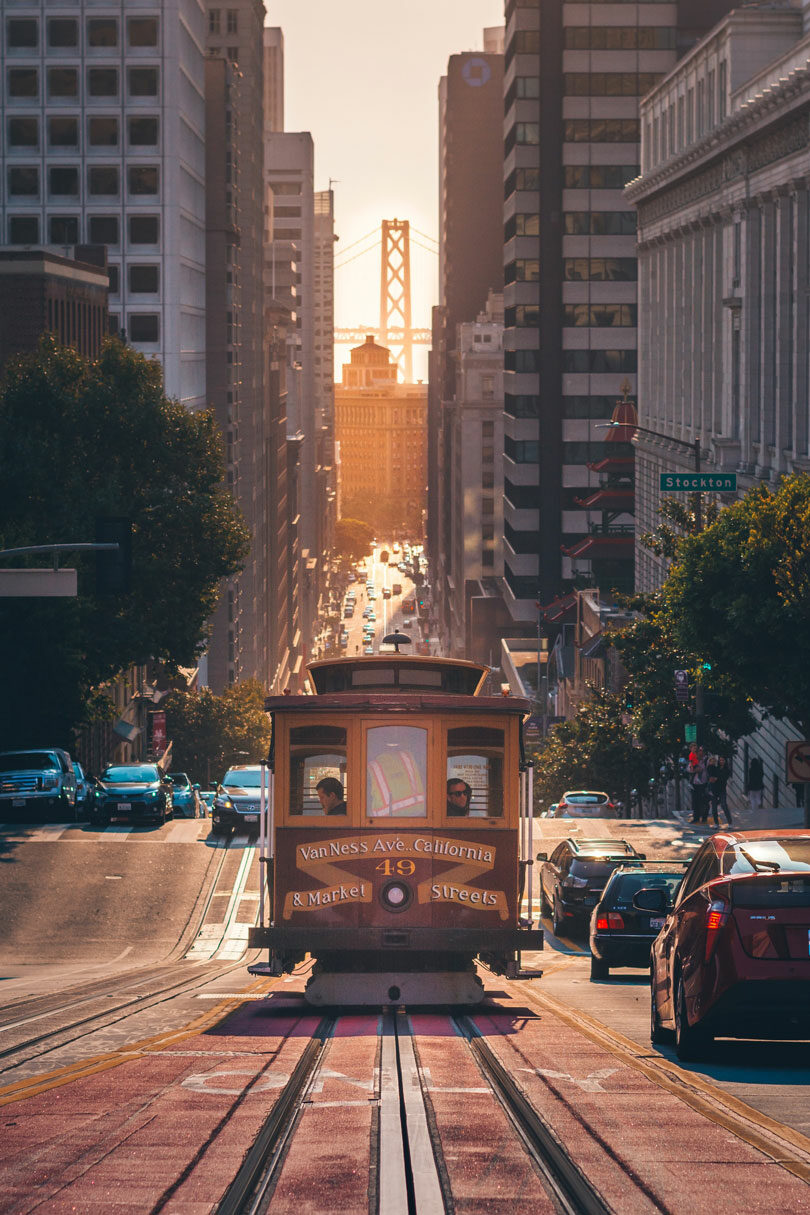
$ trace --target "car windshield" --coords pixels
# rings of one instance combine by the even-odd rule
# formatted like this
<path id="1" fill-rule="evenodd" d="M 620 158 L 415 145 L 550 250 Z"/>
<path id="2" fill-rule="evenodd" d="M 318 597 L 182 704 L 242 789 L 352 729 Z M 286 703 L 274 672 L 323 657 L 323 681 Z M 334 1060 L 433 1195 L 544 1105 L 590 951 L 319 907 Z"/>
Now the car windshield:
<path id="1" fill-rule="evenodd" d="M 564 793 L 564 798 L 567 803 L 575 805 L 596 805 L 603 804 L 609 800 L 606 794 L 596 793 L 572 793 Z"/>
<path id="2" fill-rule="evenodd" d="M 181 788 L 188 788 L 190 784 L 188 776 L 183 773 L 175 773 L 169 774 L 169 778 L 176 787 Z"/>
<path id="3" fill-rule="evenodd" d="M 614 877 L 606 893 L 605 902 L 607 906 L 614 906 L 620 903 L 630 903 L 634 895 L 643 888 L 666 888 L 669 898 L 673 899 L 683 877 L 683 871 L 670 873 L 655 873 L 639 871 L 631 874 L 623 873 Z"/>
<path id="4" fill-rule="evenodd" d="M 608 877 L 619 864 L 626 864 L 626 858 L 586 858 L 577 858 L 573 863 L 571 869 L 572 874 L 583 877 L 592 878 Z"/>
<path id="5" fill-rule="evenodd" d="M 747 874 L 768 869 L 775 871 L 810 871 L 810 837 L 796 838 L 783 838 L 748 840 L 729 847 L 722 855 L 722 869 L 724 874 Z M 762 869 L 758 870 L 760 864 Z"/>
<path id="6" fill-rule="evenodd" d="M 26 770 L 40 770 L 46 768 L 51 769 L 59 766 L 55 757 L 47 753 L 41 752 L 22 752 L 10 754 L 0 755 L 0 772 L 8 772 Z"/>
<path id="7" fill-rule="evenodd" d="M 158 770 L 155 766 L 109 766 L 105 771 L 102 780 L 112 783 L 156 783 L 160 778 Z"/>
<path id="8" fill-rule="evenodd" d="M 261 771 L 258 767 L 254 769 L 242 769 L 232 770 L 227 773 L 223 781 L 223 785 L 227 787 L 256 788 L 260 788 L 261 780 Z"/>

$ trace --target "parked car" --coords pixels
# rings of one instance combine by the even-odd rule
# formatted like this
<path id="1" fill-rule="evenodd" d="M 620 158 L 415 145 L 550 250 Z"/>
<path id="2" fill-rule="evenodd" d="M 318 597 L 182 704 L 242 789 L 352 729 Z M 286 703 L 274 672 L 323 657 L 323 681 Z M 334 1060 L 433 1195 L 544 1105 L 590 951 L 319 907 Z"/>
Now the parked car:
<path id="1" fill-rule="evenodd" d="M 617 817 L 617 807 L 607 793 L 588 790 L 572 790 L 564 792 L 557 805 L 555 817 L 578 817 L 611 818 Z"/>
<path id="2" fill-rule="evenodd" d="M 392 592 L 394 596 L 400 596 L 402 593 L 402 584 L 398 582 L 394 582 L 392 585 Z"/>
<path id="3" fill-rule="evenodd" d="M 594 980 L 609 978 L 611 966 L 649 968 L 650 948 L 664 923 L 664 917 L 633 907 L 633 896 L 643 888 L 662 888 L 671 901 L 684 875 L 684 862 L 677 862 L 669 866 L 647 863 L 642 870 L 636 865 L 629 869 L 622 867 L 615 869 L 609 878 L 599 901 L 591 913 L 589 942 L 591 951 L 590 978 Z"/>
<path id="4" fill-rule="evenodd" d="M 712 835 L 695 854 L 671 907 L 665 890 L 641 888 L 634 897 L 634 907 L 667 919 L 651 949 L 651 1039 L 656 1044 L 674 1036 L 677 1055 L 683 1061 L 703 1056 L 716 1036 L 771 1038 L 810 1038 L 810 830 L 777 829 L 769 831 L 725 831 Z"/>
<path id="5" fill-rule="evenodd" d="M 86 775 L 82 766 L 78 761 L 72 761 L 72 765 L 76 782 L 76 817 L 88 817 L 92 809 L 95 790 L 95 782 Z"/>
<path id="6" fill-rule="evenodd" d="M 200 806 L 199 785 L 191 783 L 187 774 L 182 772 L 170 772 L 167 777 L 173 784 L 173 807 L 175 813 L 180 812 L 186 817 L 197 818 L 200 813 Z"/>
<path id="7" fill-rule="evenodd" d="M 115 821 L 155 822 L 162 824 L 173 815 L 173 784 L 155 763 L 109 764 L 102 773 L 97 783 L 91 820 L 96 825 L 106 825 Z"/>
<path id="8" fill-rule="evenodd" d="M 261 765 L 237 765 L 228 770 L 217 790 L 212 811 L 212 834 L 219 835 L 227 831 L 236 829 L 258 834 L 260 809 Z"/>
<path id="9" fill-rule="evenodd" d="M 391 599 L 392 592 L 390 588 L 384 586 L 382 593 L 383 599 L 387 600 Z"/>
<path id="10" fill-rule="evenodd" d="M 556 935 L 566 928 L 582 930 L 586 927 L 592 910 L 597 903 L 609 877 L 616 868 L 636 862 L 640 867 L 645 857 L 626 841 L 613 839 L 587 839 L 577 840 L 569 838 L 557 845 L 550 857 L 544 852 L 538 853 L 536 858 L 540 863 L 540 892 L 542 913 L 552 915 L 553 930 Z"/>
<path id="11" fill-rule="evenodd" d="M 210 789 L 208 790 L 200 790 L 199 794 L 202 817 L 207 817 L 213 808 L 213 804 L 216 794 L 216 789 Z"/>
<path id="12" fill-rule="evenodd" d="M 32 819 L 45 815 L 53 815 L 62 820 L 75 821 L 77 814 L 77 781 L 71 758 L 62 748 L 44 747 L 0 752 L 0 817 Z"/>

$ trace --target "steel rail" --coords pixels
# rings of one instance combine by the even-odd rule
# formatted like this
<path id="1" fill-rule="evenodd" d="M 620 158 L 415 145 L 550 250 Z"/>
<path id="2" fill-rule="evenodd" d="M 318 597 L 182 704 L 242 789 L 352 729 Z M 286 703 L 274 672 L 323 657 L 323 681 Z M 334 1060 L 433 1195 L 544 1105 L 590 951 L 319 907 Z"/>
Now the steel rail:
<path id="1" fill-rule="evenodd" d="M 532 1106 L 527 1097 L 485 1041 L 474 1022 L 468 1016 L 456 1015 L 452 1019 L 461 1035 L 467 1040 L 480 1070 L 549 1186 L 565 1215 L 611 1215 L 612 1209 L 573 1160 L 551 1129 Z"/>
<path id="2" fill-rule="evenodd" d="M 337 1021 L 337 1016 L 324 1016 L 285 1086 L 281 1089 L 270 1113 L 260 1129 L 239 1170 L 215 1209 L 216 1215 L 250 1215 L 263 1209 L 269 1193 L 277 1178 L 284 1151 L 297 1122 L 303 1102 L 315 1079 L 322 1063 L 325 1047 L 332 1035 Z"/>

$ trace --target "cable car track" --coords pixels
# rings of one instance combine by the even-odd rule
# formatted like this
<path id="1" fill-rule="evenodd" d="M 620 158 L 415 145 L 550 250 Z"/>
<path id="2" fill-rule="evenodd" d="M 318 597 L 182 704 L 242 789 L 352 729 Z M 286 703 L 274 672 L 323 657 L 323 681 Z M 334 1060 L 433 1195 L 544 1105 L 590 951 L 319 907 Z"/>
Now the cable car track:
<path id="1" fill-rule="evenodd" d="M 428 1111 L 429 1080 L 417 1056 L 418 1041 L 405 1010 L 382 1010 L 380 1065 L 374 1102 L 379 1112 L 377 1124 L 379 1173 L 376 1190 L 377 1215 L 443 1215 L 456 1209 L 439 1133 Z M 554 1208 L 562 1215 L 610 1215 L 610 1207 L 565 1150 L 485 1041 L 470 1016 L 446 1014 L 457 1035 L 466 1042 L 482 1077 L 506 1115 L 543 1182 Z M 320 1023 L 249 1150 L 240 1169 L 216 1207 L 216 1215 L 262 1215 L 272 1208 L 273 1196 L 293 1137 L 298 1133 L 301 1117 L 327 1058 L 339 1017 L 327 1014 Z"/>

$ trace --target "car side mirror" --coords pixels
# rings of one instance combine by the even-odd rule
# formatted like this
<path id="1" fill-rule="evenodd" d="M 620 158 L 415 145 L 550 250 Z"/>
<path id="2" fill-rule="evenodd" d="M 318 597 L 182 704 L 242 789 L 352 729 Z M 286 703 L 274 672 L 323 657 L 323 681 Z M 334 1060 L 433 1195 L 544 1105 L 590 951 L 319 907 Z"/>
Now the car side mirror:
<path id="1" fill-rule="evenodd" d="M 670 911 L 670 901 L 666 890 L 659 887 L 646 887 L 639 890 L 634 896 L 632 901 L 634 908 L 641 911 L 661 914 Z"/>
<path id="2" fill-rule="evenodd" d="M 545 852 L 538 852 L 535 859 L 538 861 L 548 861 L 548 854 Z"/>
<path id="3" fill-rule="evenodd" d="M 646 860 L 647 858 L 645 853 L 643 853 L 637 852 L 637 857 L 642 860 Z"/>
<path id="4" fill-rule="evenodd" d="M 201 787 L 199 783 L 194 783 L 192 787 L 195 790 L 199 791 Z"/>

